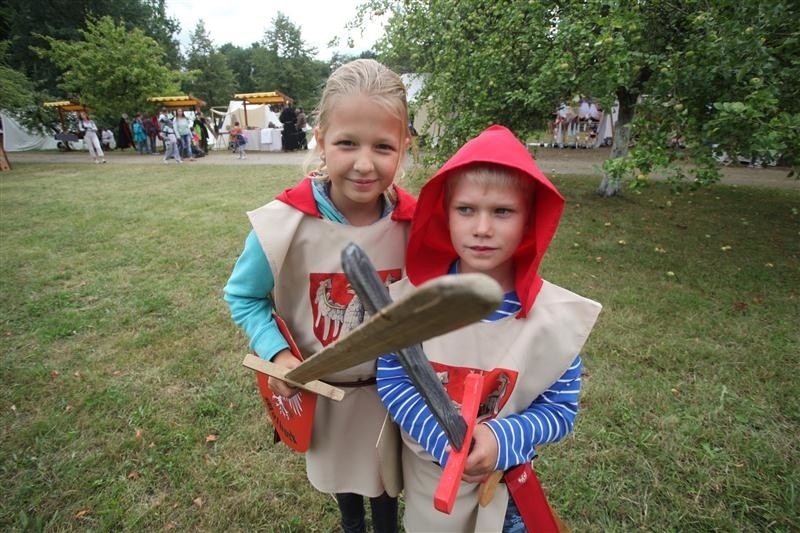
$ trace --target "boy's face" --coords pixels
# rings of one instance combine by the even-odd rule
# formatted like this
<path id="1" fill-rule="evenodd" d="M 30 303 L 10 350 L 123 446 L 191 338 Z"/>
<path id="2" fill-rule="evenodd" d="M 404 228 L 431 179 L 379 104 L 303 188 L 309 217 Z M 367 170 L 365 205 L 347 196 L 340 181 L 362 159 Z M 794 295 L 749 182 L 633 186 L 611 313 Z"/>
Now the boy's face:
<path id="1" fill-rule="evenodd" d="M 512 257 L 528 228 L 528 202 L 522 191 L 515 187 L 478 185 L 471 183 L 466 179 L 459 179 L 453 186 L 448 207 L 448 217 L 451 241 L 460 259 L 460 272 L 465 273 L 475 272 L 490 275 L 507 291 L 514 289 L 514 268 Z"/>

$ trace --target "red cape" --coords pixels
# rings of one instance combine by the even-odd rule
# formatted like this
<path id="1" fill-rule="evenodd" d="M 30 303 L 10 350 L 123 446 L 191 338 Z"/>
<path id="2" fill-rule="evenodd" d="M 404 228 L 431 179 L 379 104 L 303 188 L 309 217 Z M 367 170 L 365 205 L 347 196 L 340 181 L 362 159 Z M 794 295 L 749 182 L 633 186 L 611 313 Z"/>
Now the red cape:
<path id="1" fill-rule="evenodd" d="M 289 205 L 310 216 L 318 218 L 322 218 L 315 201 L 310 177 L 306 177 L 295 186 L 286 189 L 275 198 Z M 398 186 L 393 184 L 397 194 L 397 203 L 391 215 L 392 220 L 399 221 L 411 221 L 414 212 L 416 201 L 413 196 Z"/>
<path id="2" fill-rule="evenodd" d="M 453 172 L 476 163 L 490 163 L 515 169 L 535 182 L 531 229 L 524 237 L 513 257 L 515 264 L 515 288 L 523 307 L 517 317 L 522 319 L 529 312 L 542 285 L 538 271 L 542 258 L 556 231 L 564 206 L 564 199 L 539 169 L 525 146 L 505 126 L 493 125 L 485 130 L 477 137 L 466 143 L 422 188 L 417 203 L 417 208 L 411 227 L 407 253 L 406 271 L 411 283 L 418 285 L 432 278 L 445 274 L 457 255 L 450 239 L 446 206 L 446 179 Z"/>

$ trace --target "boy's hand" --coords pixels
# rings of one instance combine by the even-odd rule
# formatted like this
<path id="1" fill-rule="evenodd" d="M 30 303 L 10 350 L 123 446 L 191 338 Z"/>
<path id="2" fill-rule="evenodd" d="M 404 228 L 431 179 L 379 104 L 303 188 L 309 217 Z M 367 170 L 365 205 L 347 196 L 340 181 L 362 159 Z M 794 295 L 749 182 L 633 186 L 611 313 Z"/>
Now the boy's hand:
<path id="1" fill-rule="evenodd" d="M 295 395 L 298 391 L 298 389 L 287 384 L 286 382 L 274 377 L 270 376 L 268 380 L 268 386 L 274 393 L 287 398 Z M 273 357 L 272 362 L 287 368 L 292 369 L 296 367 L 301 363 L 287 348 L 279 352 Z"/>
<path id="2" fill-rule="evenodd" d="M 485 424 L 479 424 L 474 428 L 473 437 L 474 445 L 467 458 L 462 480 L 471 483 L 479 483 L 488 475 L 493 472 L 498 459 L 499 447 L 495 435 Z"/>

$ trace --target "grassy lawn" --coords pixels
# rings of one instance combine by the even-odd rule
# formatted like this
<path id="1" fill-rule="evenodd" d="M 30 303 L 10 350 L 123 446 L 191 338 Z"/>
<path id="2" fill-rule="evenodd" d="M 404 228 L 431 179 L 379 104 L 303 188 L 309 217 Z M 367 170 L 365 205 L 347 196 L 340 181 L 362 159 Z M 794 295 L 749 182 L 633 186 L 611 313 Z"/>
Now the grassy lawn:
<path id="1" fill-rule="evenodd" d="M 0 530 L 68 530 L 334 531 L 338 515 L 333 498 L 315 492 L 305 480 L 303 458 L 272 442 L 272 433 L 250 371 L 240 367 L 247 341 L 231 322 L 220 293 L 249 228 L 244 211 L 263 204 L 299 177 L 298 167 L 68 165 L 17 164 L 13 171 L 0 173 L 0 348 Z M 604 303 L 604 312 L 586 347 L 582 410 L 571 438 L 542 450 L 536 465 L 554 507 L 573 530 L 800 531 L 800 461 L 798 457 L 800 417 L 800 193 L 727 186 L 673 197 L 663 185 L 620 199 L 603 200 L 592 194 L 597 180 L 563 176 L 555 182 L 569 202 L 563 222 L 543 266 L 546 279 Z"/>

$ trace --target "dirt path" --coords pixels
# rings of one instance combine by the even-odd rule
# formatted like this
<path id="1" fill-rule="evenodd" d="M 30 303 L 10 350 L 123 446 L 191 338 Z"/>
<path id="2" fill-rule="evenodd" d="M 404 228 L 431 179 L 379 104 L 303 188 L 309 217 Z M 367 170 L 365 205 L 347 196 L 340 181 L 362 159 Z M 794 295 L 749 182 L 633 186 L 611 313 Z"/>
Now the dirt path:
<path id="1" fill-rule="evenodd" d="M 535 153 L 538 165 L 546 175 L 594 175 L 600 177 L 599 167 L 608 155 L 608 149 L 583 150 L 569 149 L 537 148 Z M 750 168 L 741 165 L 722 168 L 722 183 L 732 185 L 750 185 L 795 190 L 800 191 L 800 180 L 787 178 L 788 168 Z M 308 152 L 248 152 L 247 160 L 239 160 L 230 152 L 211 152 L 208 156 L 183 164 L 197 165 L 302 165 L 306 159 Z M 11 164 L 28 162 L 74 164 L 92 164 L 87 152 L 71 152 L 67 153 L 44 151 L 28 151 L 7 153 Z M 163 165 L 162 156 L 140 156 L 127 149 L 125 152 L 113 151 L 107 154 L 108 164 L 142 164 Z"/>

